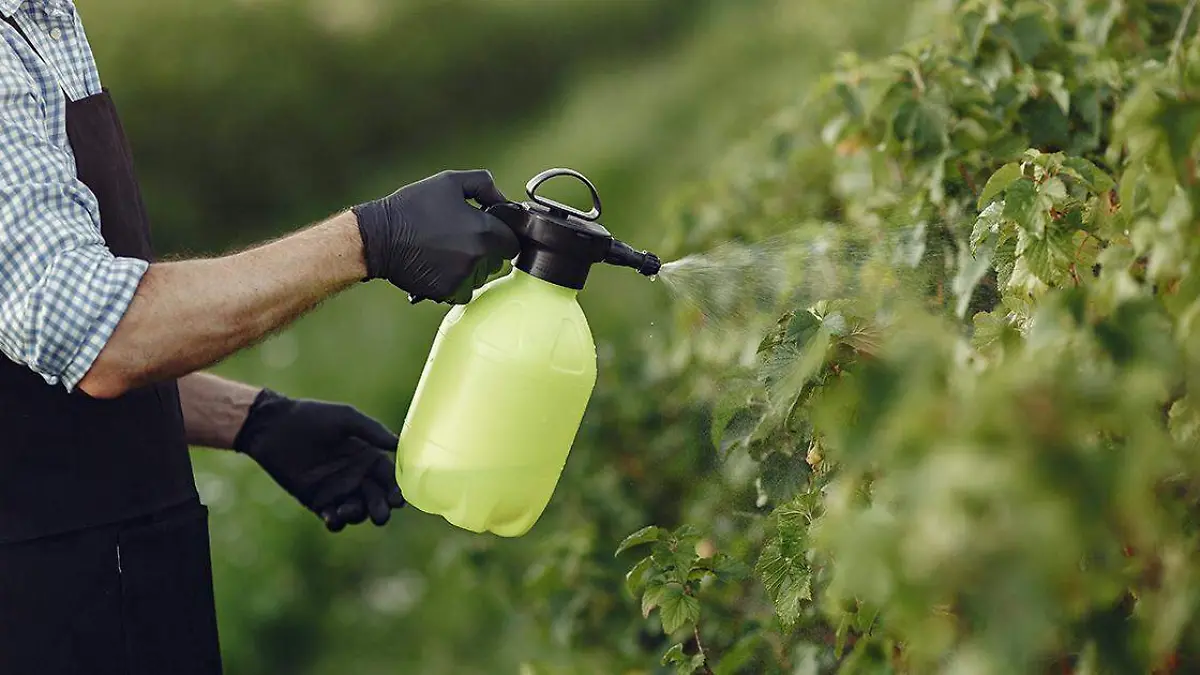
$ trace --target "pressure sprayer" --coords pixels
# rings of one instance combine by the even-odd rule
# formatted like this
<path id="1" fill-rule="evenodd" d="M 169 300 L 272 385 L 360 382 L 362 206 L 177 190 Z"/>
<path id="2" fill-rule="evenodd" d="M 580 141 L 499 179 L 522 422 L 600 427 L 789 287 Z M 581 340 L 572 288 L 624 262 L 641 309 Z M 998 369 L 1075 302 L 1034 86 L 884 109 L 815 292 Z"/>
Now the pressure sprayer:
<path id="1" fill-rule="evenodd" d="M 598 221 L 602 205 L 597 189 L 584 175 L 569 169 L 550 169 L 532 178 L 525 188 L 531 202 L 506 202 L 486 209 L 510 227 L 518 237 L 521 249 L 511 273 L 480 288 L 469 303 L 451 308 L 438 330 L 400 435 L 396 469 L 399 484 L 408 503 L 466 530 L 516 537 L 529 531 L 544 511 L 556 487 L 596 381 L 597 363 L 593 337 L 577 298 L 594 263 L 631 267 L 649 278 L 657 274 L 662 264 L 655 254 L 637 251 L 612 236 Z M 589 189 L 593 206 L 587 213 L 536 194 L 547 180 L 561 176 L 575 177 Z"/>

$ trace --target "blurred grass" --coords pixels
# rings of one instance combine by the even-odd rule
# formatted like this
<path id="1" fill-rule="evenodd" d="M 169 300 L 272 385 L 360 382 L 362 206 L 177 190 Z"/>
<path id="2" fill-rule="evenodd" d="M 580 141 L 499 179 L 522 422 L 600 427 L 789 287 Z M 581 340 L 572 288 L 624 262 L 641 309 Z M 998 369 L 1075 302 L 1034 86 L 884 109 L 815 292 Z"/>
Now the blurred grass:
<path id="1" fill-rule="evenodd" d="M 709 164 L 785 102 L 794 101 L 842 48 L 876 53 L 891 48 L 907 27 L 908 1 L 848 0 L 833 5 L 819 0 L 730 0 L 695 4 L 695 16 L 673 36 L 633 48 L 618 42 L 551 83 L 515 78 L 502 84 L 525 92 L 546 87 L 533 111 L 496 112 L 497 123 L 457 126 L 404 152 L 390 139 L 397 158 L 376 174 L 345 175 L 346 168 L 332 170 L 343 193 L 302 200 L 320 172 L 272 194 L 276 208 L 266 229 L 275 235 L 444 168 L 488 167 L 510 197 L 522 197 L 525 179 L 548 166 L 570 166 L 592 177 L 604 198 L 606 227 L 635 246 L 652 250 L 663 243 L 662 203 L 678 189 L 704 175 Z M 543 663 L 562 663 L 562 672 L 616 673 L 604 635 L 588 646 L 553 639 L 560 627 L 544 625 L 522 610 L 524 571 L 499 561 L 536 558 L 539 530 L 525 540 L 498 540 L 457 531 L 439 519 L 407 509 L 385 530 L 358 528 L 333 537 L 244 459 L 222 453 L 194 452 L 200 488 L 212 510 L 215 568 L 223 642 L 230 673 L 513 673 L 534 654 Z M 217 373 L 298 395 L 348 401 L 398 430 L 444 306 L 409 306 L 402 293 L 377 282 L 334 298 L 284 332 L 218 366 Z M 248 87 L 289 75 L 289 57 L 256 49 L 250 33 L 236 39 L 251 41 L 226 61 L 175 48 L 135 33 L 156 22 L 199 23 L 216 5 L 103 0 L 108 17 L 90 35 L 114 74 L 105 78 L 119 94 L 132 62 L 150 53 L 167 58 L 213 58 L 214 72 L 253 61 Z M 662 289 L 625 270 L 597 268 L 581 298 L 603 356 L 646 337 L 656 313 L 667 307 Z M 182 106 L 163 110 L 140 107 L 129 114 L 131 133 L 162 155 L 149 158 L 153 167 L 170 160 L 167 142 L 152 128 Z M 505 11 L 568 11 L 597 3 L 523 0 Z M 150 176 L 161 212 L 190 203 Z M 214 170 L 241 159 L 223 144 L 199 167 Z M 152 85 L 148 102 L 190 85 L 165 79 Z M 318 108 L 351 109 L 367 100 L 331 100 L 314 91 Z M 305 138 L 297 137 L 286 161 L 304 163 Z M 259 12 L 285 11 L 279 2 L 260 4 Z M 411 11 L 430 11 L 435 2 L 411 3 Z M 605 453 L 605 448 L 580 446 L 573 453 Z M 290 166 L 285 173 L 304 175 L 305 167 Z M 277 47 L 289 40 L 272 38 L 263 44 Z M 272 205 L 255 204 L 254 214 Z"/>

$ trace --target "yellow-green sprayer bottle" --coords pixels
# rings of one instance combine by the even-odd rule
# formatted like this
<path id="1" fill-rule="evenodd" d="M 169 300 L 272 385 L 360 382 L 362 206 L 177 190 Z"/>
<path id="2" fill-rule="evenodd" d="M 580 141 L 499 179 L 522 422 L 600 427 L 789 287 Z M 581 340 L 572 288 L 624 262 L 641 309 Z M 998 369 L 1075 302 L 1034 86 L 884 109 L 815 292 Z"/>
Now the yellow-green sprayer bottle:
<path id="1" fill-rule="evenodd" d="M 511 273 L 480 288 L 469 304 L 455 307 L 447 314 L 437 334 L 400 435 L 397 457 L 397 479 L 408 503 L 423 511 L 443 516 L 449 522 L 464 529 L 513 537 L 527 533 L 539 518 L 553 494 L 596 381 L 596 354 L 592 334 L 576 298 L 593 264 L 603 262 L 632 268 L 649 277 L 657 273 L 661 264 L 654 254 L 637 251 L 617 240 L 598 222 L 601 206 L 597 190 L 585 176 L 568 169 L 552 169 L 535 176 L 525 188 L 532 202 L 499 204 L 487 210 L 513 228 L 522 246 Z M 571 176 L 583 182 L 591 192 L 594 207 L 586 213 L 536 194 L 539 186 L 555 176 Z"/>

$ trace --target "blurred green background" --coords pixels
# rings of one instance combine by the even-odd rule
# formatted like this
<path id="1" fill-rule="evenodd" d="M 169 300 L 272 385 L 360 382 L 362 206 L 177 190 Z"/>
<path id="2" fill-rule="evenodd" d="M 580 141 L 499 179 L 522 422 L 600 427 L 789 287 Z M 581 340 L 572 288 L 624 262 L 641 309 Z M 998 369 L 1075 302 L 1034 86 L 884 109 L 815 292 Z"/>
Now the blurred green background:
<path id="1" fill-rule="evenodd" d="M 666 206 L 778 109 L 798 99 L 842 50 L 884 54 L 919 27 L 902 0 L 157 0 L 77 0 L 103 76 L 125 117 L 162 255 L 211 255 L 274 237 L 445 168 L 489 168 L 510 197 L 521 197 L 526 179 L 546 167 L 567 166 L 586 173 L 602 191 L 608 229 L 637 246 L 672 253 L 680 225 L 665 219 Z M 581 298 L 597 340 L 601 371 L 597 394 L 554 500 L 533 533 L 514 541 L 469 534 L 411 508 L 383 529 L 360 527 L 333 536 L 243 458 L 206 451 L 194 452 L 200 489 L 211 510 L 221 635 L 229 673 L 253 674 L 653 672 L 658 658 L 636 621 L 611 552 L 622 535 L 648 522 L 671 522 L 680 492 L 701 485 L 712 455 L 702 410 L 658 410 L 653 382 L 636 378 L 635 345 L 654 338 L 654 318 L 670 309 L 662 289 L 626 271 L 599 269 Z M 278 336 L 220 365 L 219 373 L 290 394 L 350 402 L 398 430 L 444 306 L 412 306 L 387 284 L 371 284 L 337 297 Z M 640 466 L 653 461 L 671 465 L 667 478 L 646 478 Z"/>

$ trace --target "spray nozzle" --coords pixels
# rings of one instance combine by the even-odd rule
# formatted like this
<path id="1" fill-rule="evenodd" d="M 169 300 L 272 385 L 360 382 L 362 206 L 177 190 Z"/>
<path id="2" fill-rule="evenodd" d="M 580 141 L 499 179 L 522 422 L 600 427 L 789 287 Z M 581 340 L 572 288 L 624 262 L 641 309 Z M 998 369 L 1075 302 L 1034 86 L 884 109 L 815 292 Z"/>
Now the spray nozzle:
<path id="1" fill-rule="evenodd" d="M 657 275 L 662 265 L 657 255 L 646 251 L 637 251 L 627 244 L 619 240 L 613 239 L 610 249 L 604 260 L 607 264 L 632 268 L 644 276 L 651 277 Z"/>
<path id="2" fill-rule="evenodd" d="M 659 258 L 652 253 L 638 251 L 613 237 L 598 221 L 601 211 L 601 204 L 597 189 L 585 176 L 573 170 L 558 168 L 542 172 L 527 182 L 526 191 L 532 201 L 524 203 L 508 202 L 489 207 L 487 211 L 509 225 L 520 241 L 522 251 L 514 263 L 517 268 L 536 277 L 567 288 L 582 289 L 592 265 L 603 262 L 608 264 L 632 268 L 647 277 L 657 274 L 661 266 Z M 574 177 L 585 184 L 591 193 L 592 207 L 587 213 L 537 194 L 537 189 L 548 180 L 560 176 Z"/>

